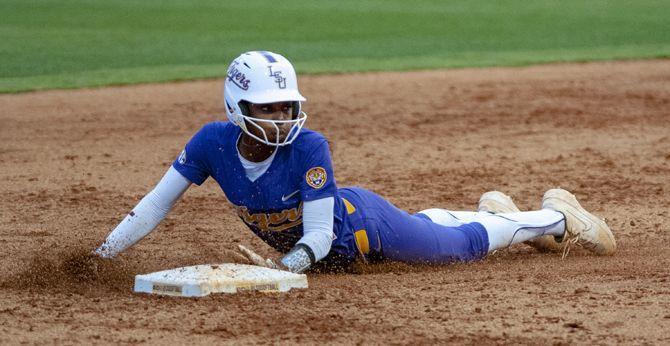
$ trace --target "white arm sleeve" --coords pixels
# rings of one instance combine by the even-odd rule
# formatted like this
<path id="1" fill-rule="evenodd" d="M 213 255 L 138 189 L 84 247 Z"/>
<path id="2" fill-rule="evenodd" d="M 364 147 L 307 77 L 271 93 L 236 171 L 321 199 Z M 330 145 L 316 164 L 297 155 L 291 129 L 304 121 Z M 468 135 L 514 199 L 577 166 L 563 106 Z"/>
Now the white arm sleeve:
<path id="1" fill-rule="evenodd" d="M 334 235 L 333 231 L 334 205 L 334 197 L 328 197 L 326 198 L 304 202 L 303 209 L 303 228 L 304 236 L 297 242 L 307 245 L 313 252 L 316 262 L 325 257 L 330 251 Z"/>
<path id="2" fill-rule="evenodd" d="M 97 249 L 94 252 L 102 257 L 111 258 L 130 247 L 147 235 L 163 220 L 176 202 L 188 188 L 192 183 L 171 166 L 169 169 L 154 189 L 146 195 L 108 236 L 103 244 Z"/>

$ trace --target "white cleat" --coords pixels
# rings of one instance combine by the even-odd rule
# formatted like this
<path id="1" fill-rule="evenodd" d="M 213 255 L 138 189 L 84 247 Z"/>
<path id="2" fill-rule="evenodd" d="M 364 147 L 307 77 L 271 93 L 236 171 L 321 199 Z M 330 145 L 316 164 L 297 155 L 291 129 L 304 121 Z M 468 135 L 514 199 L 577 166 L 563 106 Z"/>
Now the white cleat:
<path id="1" fill-rule="evenodd" d="M 616 241 L 610 229 L 604 221 L 584 209 L 579 203 L 573 194 L 563 189 L 551 189 L 544 194 L 542 205 L 543 208 L 557 211 L 563 214 L 565 218 L 566 228 L 564 258 L 569 250 L 569 245 L 575 243 L 599 255 L 612 255 L 616 250 Z"/>
<path id="2" fill-rule="evenodd" d="M 499 191 L 490 191 L 485 193 L 480 197 L 478 207 L 478 211 L 482 212 L 497 213 L 515 213 L 520 211 L 511 198 L 505 194 Z"/>
<path id="3" fill-rule="evenodd" d="M 520 212 L 520 209 L 516 206 L 511 198 L 505 194 L 499 191 L 489 191 L 482 195 L 479 200 L 478 211 L 483 212 L 496 213 L 513 213 Z M 546 235 L 524 242 L 525 243 L 541 251 L 561 251 L 563 248 L 560 243 L 556 241 L 555 237 L 551 235 Z"/>

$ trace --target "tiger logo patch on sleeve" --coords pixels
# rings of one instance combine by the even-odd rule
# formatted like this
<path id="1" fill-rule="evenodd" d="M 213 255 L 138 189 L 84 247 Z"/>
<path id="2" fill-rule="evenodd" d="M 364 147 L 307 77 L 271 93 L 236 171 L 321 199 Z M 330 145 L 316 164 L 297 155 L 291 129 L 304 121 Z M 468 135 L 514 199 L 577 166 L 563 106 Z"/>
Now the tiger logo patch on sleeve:
<path id="1" fill-rule="evenodd" d="M 315 189 L 319 189 L 324 186 L 327 180 L 327 174 L 325 169 L 321 167 L 313 167 L 307 171 L 306 176 L 306 181 L 308 185 Z"/>

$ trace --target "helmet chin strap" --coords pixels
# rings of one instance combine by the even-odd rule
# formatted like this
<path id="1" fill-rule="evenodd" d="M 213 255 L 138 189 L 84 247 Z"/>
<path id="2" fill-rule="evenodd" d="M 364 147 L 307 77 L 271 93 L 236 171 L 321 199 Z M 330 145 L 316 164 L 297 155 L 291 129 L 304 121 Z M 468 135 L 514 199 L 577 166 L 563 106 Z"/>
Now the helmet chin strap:
<path id="1" fill-rule="evenodd" d="M 245 134 L 262 143 L 271 146 L 283 146 L 291 144 L 297 137 L 307 118 L 307 114 L 303 112 L 300 112 L 296 119 L 288 120 L 271 120 L 255 118 L 244 115 L 238 115 L 241 120 L 241 124 L 238 124 Z M 269 123 L 273 125 L 275 132 L 275 141 L 270 141 L 264 129 L 257 123 Z M 283 124 L 292 124 L 290 129 L 284 140 L 280 142 L 280 134 L 281 132 L 279 126 L 277 126 Z M 263 138 L 261 138 L 253 133 L 247 128 L 247 124 L 250 124 L 256 128 L 262 134 Z"/>

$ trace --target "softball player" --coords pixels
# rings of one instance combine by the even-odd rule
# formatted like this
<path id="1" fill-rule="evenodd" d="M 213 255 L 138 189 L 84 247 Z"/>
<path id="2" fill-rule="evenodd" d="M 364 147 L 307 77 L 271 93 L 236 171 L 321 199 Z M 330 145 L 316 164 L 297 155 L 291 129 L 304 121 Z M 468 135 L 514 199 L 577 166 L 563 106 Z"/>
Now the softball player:
<path id="1" fill-rule="evenodd" d="M 541 211 L 520 212 L 509 197 L 499 192 L 489 192 L 482 196 L 478 212 L 454 212 L 441 209 L 428 209 L 412 215 L 398 208 L 374 193 L 359 187 L 337 188 L 328 143 L 322 134 L 303 128 L 307 116 L 300 108 L 305 99 L 298 90 L 296 74 L 290 62 L 280 54 L 264 51 L 253 51 L 242 54 L 231 63 L 224 84 L 224 97 L 228 122 L 208 123 L 195 134 L 158 184 L 121 222 L 94 253 L 109 259 L 130 247 L 153 230 L 192 183 L 200 185 L 209 177 L 215 179 L 243 222 L 261 239 L 284 255 L 280 260 L 264 259 L 245 247 L 239 248 L 255 264 L 299 272 L 309 269 L 347 269 L 355 260 L 370 261 L 386 260 L 438 264 L 481 259 L 488 253 L 520 242 L 533 241 L 536 247 L 547 249 L 566 248 L 570 244 L 577 243 L 598 254 L 612 254 L 616 248 L 614 237 L 605 223 L 582 208 L 571 193 L 558 189 L 549 190 L 544 196 Z"/>

